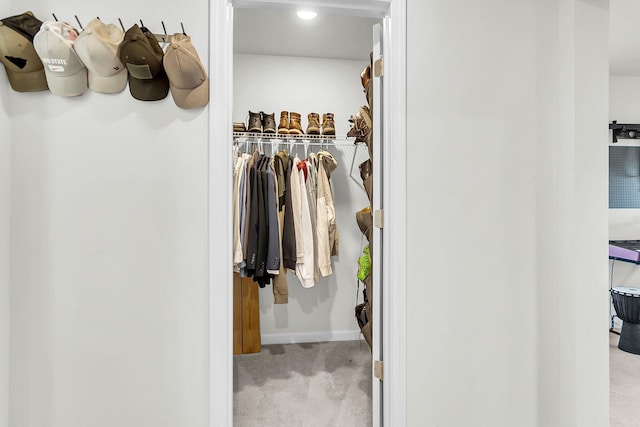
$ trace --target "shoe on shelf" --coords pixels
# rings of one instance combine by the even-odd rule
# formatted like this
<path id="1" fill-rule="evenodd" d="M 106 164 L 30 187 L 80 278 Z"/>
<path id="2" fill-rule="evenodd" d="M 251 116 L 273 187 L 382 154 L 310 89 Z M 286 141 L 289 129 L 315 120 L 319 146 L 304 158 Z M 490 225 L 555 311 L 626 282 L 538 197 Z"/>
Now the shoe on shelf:
<path id="1" fill-rule="evenodd" d="M 276 132 L 275 113 L 268 114 L 261 112 L 263 120 L 262 122 L 263 124 L 263 131 L 264 133 L 275 134 Z"/>
<path id="2" fill-rule="evenodd" d="M 288 134 L 289 132 L 289 112 L 287 111 L 282 111 L 281 113 L 280 120 L 278 128 L 278 133 L 281 134 Z"/>
<path id="3" fill-rule="evenodd" d="M 332 113 L 325 113 L 324 115 L 323 113 L 322 134 L 324 135 L 328 135 L 335 136 L 335 129 L 334 114 Z"/>
<path id="4" fill-rule="evenodd" d="M 306 133 L 309 135 L 319 135 L 320 133 L 319 113 L 309 113 L 308 116 L 308 125 Z"/>
<path id="5" fill-rule="evenodd" d="M 362 105 L 355 116 L 350 116 L 349 121 L 354 125 L 347 134 L 348 137 L 354 137 L 355 139 L 354 144 L 359 144 L 363 143 L 367 145 L 370 159 L 373 159 L 372 132 L 372 120 L 370 110 L 368 106 Z"/>
<path id="6" fill-rule="evenodd" d="M 233 132 L 246 132 L 247 130 L 244 122 L 233 122 Z"/>
<path id="7" fill-rule="evenodd" d="M 261 133 L 263 132 L 262 121 L 262 112 L 255 112 L 249 111 L 249 117 L 248 132 L 255 133 Z"/>
<path id="8" fill-rule="evenodd" d="M 290 118 L 288 134 L 291 135 L 301 135 L 304 133 L 303 132 L 301 124 L 301 116 L 299 113 L 293 112 L 289 112 Z"/>

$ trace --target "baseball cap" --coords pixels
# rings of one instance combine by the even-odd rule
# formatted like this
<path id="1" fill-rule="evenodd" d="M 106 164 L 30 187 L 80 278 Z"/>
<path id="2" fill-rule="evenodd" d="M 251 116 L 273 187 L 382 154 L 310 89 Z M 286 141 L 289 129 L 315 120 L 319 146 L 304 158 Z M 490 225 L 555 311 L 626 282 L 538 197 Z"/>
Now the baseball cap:
<path id="1" fill-rule="evenodd" d="M 34 38 L 34 47 L 44 65 L 45 73 L 50 90 L 54 95 L 63 96 L 80 96 L 87 90 L 87 70 L 73 48 L 74 42 L 78 35 L 75 29 L 67 23 L 56 21 L 46 21 Z"/>
<path id="2" fill-rule="evenodd" d="M 4 65 L 11 87 L 17 92 L 30 92 L 47 90 L 48 88 L 43 65 L 34 48 L 33 39 L 43 23 L 32 15 L 30 11 L 25 13 L 0 20 L 0 62 Z"/>
<path id="3" fill-rule="evenodd" d="M 209 81 L 205 67 L 201 61 L 197 52 L 191 41 L 191 37 L 183 34 L 177 33 L 172 36 L 171 43 L 164 56 L 164 65 L 170 84 L 170 88 L 174 101 L 179 107 L 187 109 L 205 106 L 209 100 Z"/>
<path id="4" fill-rule="evenodd" d="M 127 82 L 127 70 L 121 62 L 117 53 L 118 46 L 124 38 L 124 33 L 115 24 L 106 24 L 96 18 L 89 23 L 75 41 L 74 48 L 78 56 L 87 68 L 88 74 L 88 85 L 93 91 L 103 93 L 118 93 L 125 89 Z"/>
<path id="5" fill-rule="evenodd" d="M 132 96 L 137 99 L 144 101 L 151 101 L 160 100 L 166 97 L 169 91 L 169 82 L 163 66 L 163 59 L 164 53 L 154 35 L 145 28 L 141 28 L 135 23 L 124 35 L 124 39 L 118 49 L 119 58 L 126 67 L 129 74 L 129 89 Z"/>

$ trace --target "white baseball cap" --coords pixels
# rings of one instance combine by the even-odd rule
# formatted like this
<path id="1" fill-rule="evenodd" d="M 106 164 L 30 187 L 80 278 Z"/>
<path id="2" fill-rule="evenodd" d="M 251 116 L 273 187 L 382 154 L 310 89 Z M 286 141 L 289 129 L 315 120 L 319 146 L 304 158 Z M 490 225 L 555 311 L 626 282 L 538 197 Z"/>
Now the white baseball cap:
<path id="1" fill-rule="evenodd" d="M 77 54 L 88 70 L 88 85 L 93 91 L 103 93 L 119 93 L 125 89 L 127 82 L 127 69 L 121 62 L 117 53 L 118 47 L 124 38 L 124 32 L 114 24 L 106 24 L 96 18 L 91 21 L 75 41 L 74 48 Z"/>
<path id="2" fill-rule="evenodd" d="M 73 48 L 74 42 L 78 35 L 74 28 L 67 23 L 56 21 L 48 21 L 43 23 L 39 32 L 35 35 L 33 45 L 44 66 L 46 78 L 50 90 L 54 95 L 63 96 L 80 96 L 87 90 L 87 70 Z"/>

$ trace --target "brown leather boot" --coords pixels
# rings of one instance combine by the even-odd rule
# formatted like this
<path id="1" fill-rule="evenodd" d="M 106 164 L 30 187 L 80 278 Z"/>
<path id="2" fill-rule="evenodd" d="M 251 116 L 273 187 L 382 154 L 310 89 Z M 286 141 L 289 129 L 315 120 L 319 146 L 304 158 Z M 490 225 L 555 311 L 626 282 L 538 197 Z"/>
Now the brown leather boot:
<path id="1" fill-rule="evenodd" d="M 319 113 L 309 113 L 308 116 L 308 125 L 306 133 L 309 135 L 319 135 L 320 133 Z"/>
<path id="2" fill-rule="evenodd" d="M 302 135 L 303 133 L 302 127 L 301 124 L 301 115 L 298 113 L 294 112 L 290 112 L 289 134 L 292 135 Z"/>
<path id="3" fill-rule="evenodd" d="M 233 122 L 233 132 L 247 132 L 246 127 L 244 122 Z"/>
<path id="4" fill-rule="evenodd" d="M 330 135 L 334 136 L 335 134 L 335 129 L 334 114 L 332 113 L 325 113 L 324 115 L 323 113 L 322 134 L 325 135 Z"/>
<path id="5" fill-rule="evenodd" d="M 355 144 L 363 143 L 367 144 L 370 158 L 373 159 L 372 134 L 372 122 L 371 113 L 369 107 L 362 105 L 356 115 L 349 118 L 349 122 L 353 123 L 353 126 L 346 135 L 349 137 L 355 137 Z"/>
<path id="6" fill-rule="evenodd" d="M 249 121 L 248 132 L 255 133 L 262 133 L 263 130 L 262 125 L 262 113 L 260 112 L 256 112 L 256 113 L 249 111 Z"/>
<path id="7" fill-rule="evenodd" d="M 263 131 L 264 133 L 275 134 L 276 132 L 275 113 L 268 114 L 264 113 L 262 113 L 263 119 Z"/>
<path id="8" fill-rule="evenodd" d="M 281 112 L 280 120 L 278 128 L 278 133 L 281 134 L 288 134 L 289 132 L 289 112 L 285 111 Z"/>

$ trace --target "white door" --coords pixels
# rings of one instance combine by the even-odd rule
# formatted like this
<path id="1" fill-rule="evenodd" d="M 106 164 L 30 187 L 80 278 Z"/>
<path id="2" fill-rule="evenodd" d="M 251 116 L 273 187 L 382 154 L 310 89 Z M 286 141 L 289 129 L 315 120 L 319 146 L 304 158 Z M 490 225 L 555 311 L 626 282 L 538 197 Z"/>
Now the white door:
<path id="1" fill-rule="evenodd" d="M 382 91 L 383 78 L 380 71 L 382 54 L 383 29 L 379 23 L 373 26 L 373 63 L 371 72 L 373 84 L 373 106 L 372 111 L 373 133 L 373 197 L 372 210 L 374 214 L 373 251 L 372 257 L 373 297 L 373 337 L 372 354 L 373 358 L 372 389 L 372 421 L 373 427 L 381 427 L 383 423 L 383 394 L 382 380 L 378 377 L 377 368 L 383 360 L 383 322 L 382 297 L 383 237 L 381 225 L 381 216 L 384 196 L 382 190 L 383 174 L 382 161 L 383 145 L 382 110 L 383 106 Z"/>

